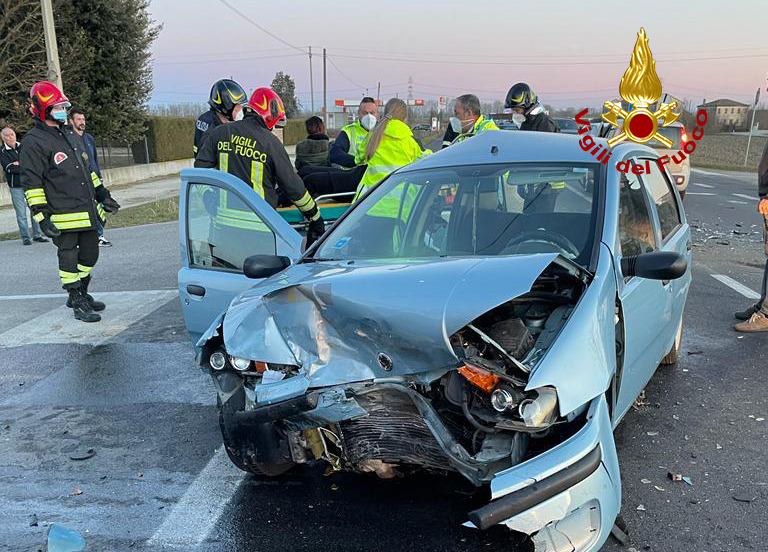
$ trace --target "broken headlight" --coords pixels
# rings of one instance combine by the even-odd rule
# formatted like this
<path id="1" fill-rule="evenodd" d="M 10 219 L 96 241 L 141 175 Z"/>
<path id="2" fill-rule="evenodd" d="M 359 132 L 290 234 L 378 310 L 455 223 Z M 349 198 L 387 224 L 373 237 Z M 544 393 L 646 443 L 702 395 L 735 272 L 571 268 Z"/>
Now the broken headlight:
<path id="1" fill-rule="evenodd" d="M 556 420 L 558 400 L 556 389 L 552 387 L 542 387 L 533 391 L 538 395 L 534 398 L 528 398 L 522 401 L 519 406 L 519 414 L 527 427 L 532 428 L 544 428 L 548 427 Z"/>

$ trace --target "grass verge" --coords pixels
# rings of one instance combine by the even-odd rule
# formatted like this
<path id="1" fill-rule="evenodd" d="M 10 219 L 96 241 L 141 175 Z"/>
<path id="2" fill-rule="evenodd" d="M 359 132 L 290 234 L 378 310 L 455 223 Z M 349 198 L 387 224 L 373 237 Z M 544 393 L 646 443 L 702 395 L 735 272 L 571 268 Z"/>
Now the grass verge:
<path id="1" fill-rule="evenodd" d="M 108 215 L 107 229 L 120 228 L 140 225 L 175 221 L 178 220 L 178 197 L 174 197 L 120 210 L 116 215 Z M 18 231 L 0 234 L 0 241 L 19 239 L 19 235 Z"/>

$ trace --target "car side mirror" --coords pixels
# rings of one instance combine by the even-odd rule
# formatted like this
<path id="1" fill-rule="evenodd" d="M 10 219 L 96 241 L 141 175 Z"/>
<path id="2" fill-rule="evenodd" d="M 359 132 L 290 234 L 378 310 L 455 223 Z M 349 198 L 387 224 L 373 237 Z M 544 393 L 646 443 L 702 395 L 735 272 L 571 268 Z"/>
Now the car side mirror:
<path id="1" fill-rule="evenodd" d="M 634 256 L 625 257 L 621 259 L 621 266 L 622 274 L 626 277 L 630 277 L 635 276 L 643 278 L 658 280 L 671 280 L 680 278 L 687 272 L 688 264 L 684 256 L 676 252 L 666 251 L 654 251 Z"/>
<path id="2" fill-rule="evenodd" d="M 291 262 L 289 258 L 285 256 L 269 255 L 256 254 L 246 258 L 243 265 L 243 272 L 248 278 L 255 279 L 260 279 L 269 277 L 281 271 L 290 266 Z"/>

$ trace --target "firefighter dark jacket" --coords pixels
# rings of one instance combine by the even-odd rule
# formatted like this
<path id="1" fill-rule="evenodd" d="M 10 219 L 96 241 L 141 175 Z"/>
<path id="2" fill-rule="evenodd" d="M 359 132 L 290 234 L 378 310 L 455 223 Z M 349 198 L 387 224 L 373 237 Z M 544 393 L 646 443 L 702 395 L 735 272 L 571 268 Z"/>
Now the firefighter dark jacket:
<path id="1" fill-rule="evenodd" d="M 320 217 L 319 210 L 300 177 L 296 173 L 284 146 L 257 115 L 248 115 L 242 120 L 221 125 L 211 130 L 204 141 L 195 161 L 195 167 L 206 168 L 215 168 L 234 175 L 250 186 L 274 208 L 278 203 L 277 187 L 281 188 L 284 194 L 303 214 L 307 220 L 315 220 Z"/>
<path id="2" fill-rule="evenodd" d="M 96 174 L 91 171 L 90 164 L 83 140 L 69 127 L 51 127 L 37 120 L 35 126 L 23 139 L 20 155 L 21 185 L 24 189 L 26 198 L 35 219 L 39 221 L 49 214 L 53 223 L 63 232 L 83 231 L 95 228 L 97 218 L 104 222 L 106 213 L 100 203 L 111 196 Z"/>

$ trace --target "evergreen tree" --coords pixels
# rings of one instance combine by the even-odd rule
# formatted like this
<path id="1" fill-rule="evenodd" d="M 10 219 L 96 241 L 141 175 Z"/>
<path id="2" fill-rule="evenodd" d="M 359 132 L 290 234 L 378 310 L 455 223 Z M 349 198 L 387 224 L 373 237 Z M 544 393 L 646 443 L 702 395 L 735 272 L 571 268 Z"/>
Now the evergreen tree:
<path id="1" fill-rule="evenodd" d="M 301 104 L 296 97 L 295 92 L 295 84 L 293 80 L 289 75 L 279 71 L 276 75 L 271 84 L 271 88 L 280 96 L 284 104 L 287 118 L 293 118 L 297 116 L 301 108 Z"/>

